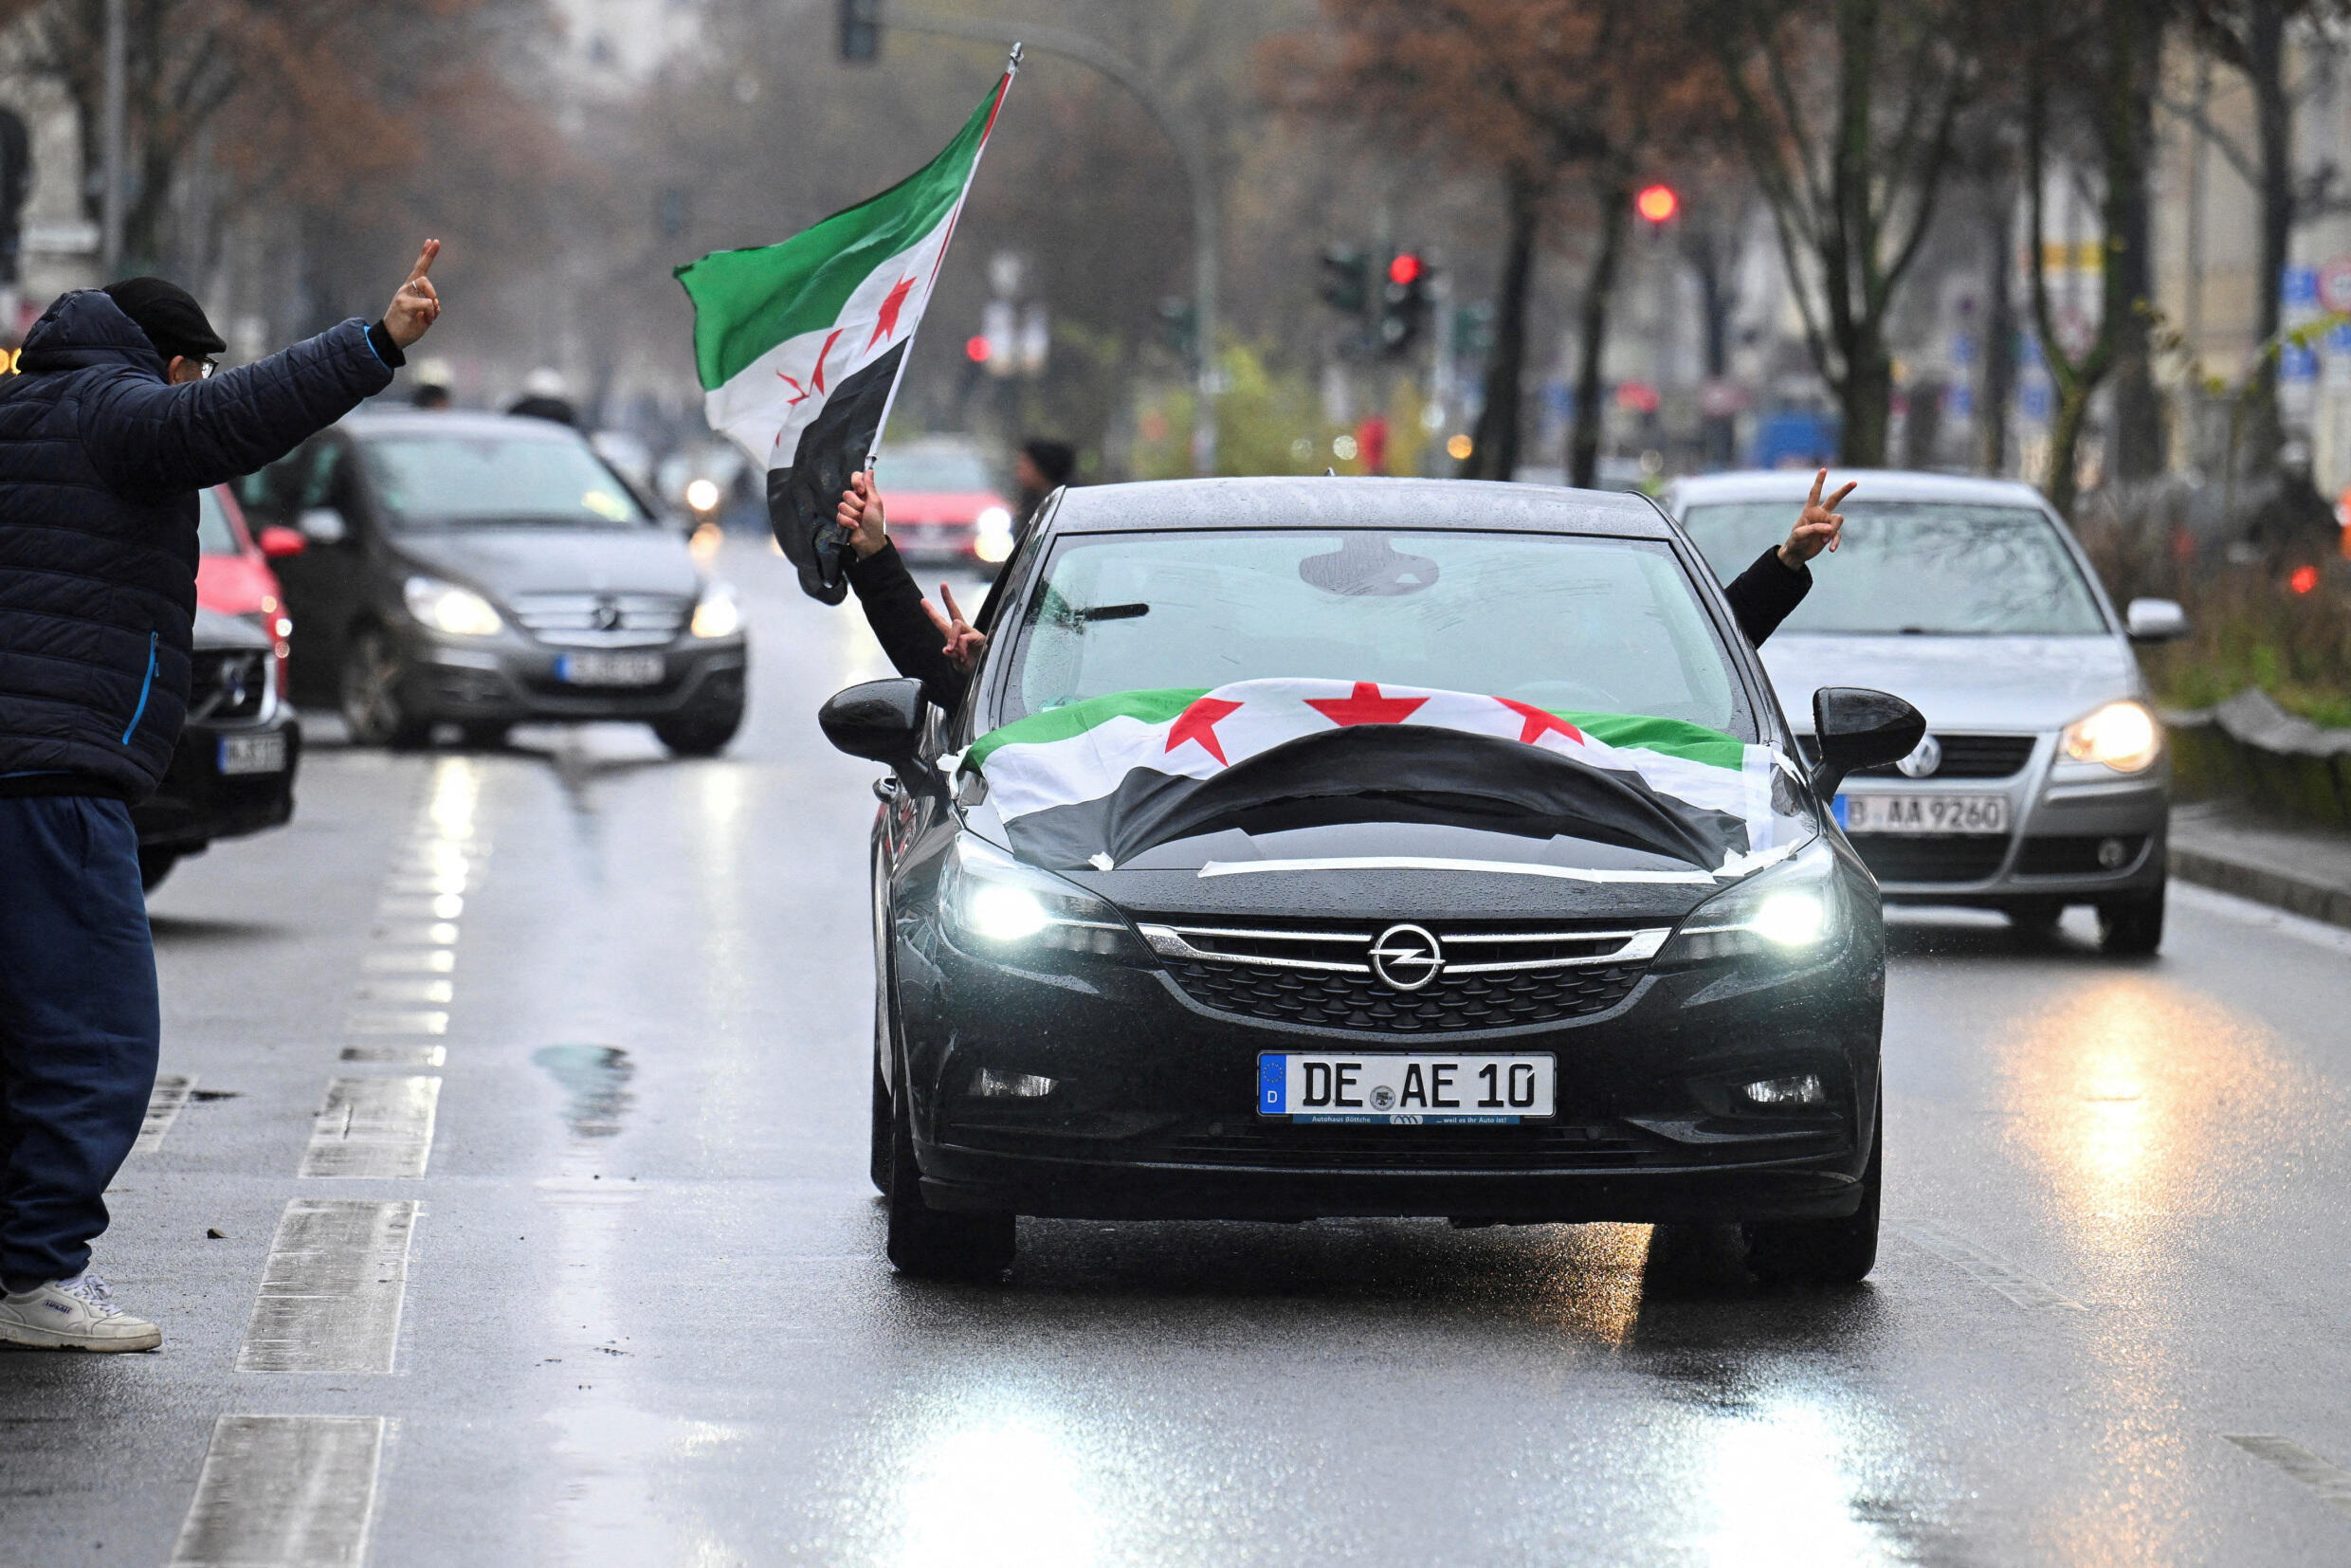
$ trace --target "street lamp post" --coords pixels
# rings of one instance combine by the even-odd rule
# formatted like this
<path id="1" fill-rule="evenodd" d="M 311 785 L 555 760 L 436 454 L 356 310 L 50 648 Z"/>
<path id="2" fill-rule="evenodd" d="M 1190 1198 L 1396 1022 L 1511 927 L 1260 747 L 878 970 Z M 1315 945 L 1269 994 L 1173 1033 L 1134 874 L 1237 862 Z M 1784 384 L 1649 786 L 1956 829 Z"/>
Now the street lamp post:
<path id="1" fill-rule="evenodd" d="M 105 280 L 112 282 L 121 263 L 125 240 L 124 186 L 127 99 L 126 65 L 127 0 L 106 0 L 104 18 L 102 107 L 103 130 L 100 258 L 100 268 Z"/>
<path id="2" fill-rule="evenodd" d="M 1194 472 L 1205 475 L 1215 472 L 1217 446 L 1216 403 L 1222 385 L 1214 353 L 1219 245 L 1219 219 L 1206 143 L 1197 127 L 1157 91 L 1142 68 L 1088 36 L 1055 27 L 953 16 L 890 7 L 884 14 L 883 27 L 1003 44 L 1018 43 L 1084 64 L 1121 84 L 1136 98 L 1176 149 L 1191 191 L 1194 246 L 1195 418 L 1191 446 Z"/>

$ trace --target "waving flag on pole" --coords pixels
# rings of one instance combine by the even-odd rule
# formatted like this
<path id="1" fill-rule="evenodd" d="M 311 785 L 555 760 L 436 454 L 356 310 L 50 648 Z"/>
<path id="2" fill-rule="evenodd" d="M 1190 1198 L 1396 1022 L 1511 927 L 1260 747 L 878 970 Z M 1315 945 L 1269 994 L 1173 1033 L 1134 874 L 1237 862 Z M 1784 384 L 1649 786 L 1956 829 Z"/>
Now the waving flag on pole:
<path id="1" fill-rule="evenodd" d="M 942 153 L 906 179 L 777 245 L 713 253 L 675 270 L 694 304 L 696 355 L 709 425 L 736 441 L 766 472 L 769 515 L 779 545 L 797 567 L 804 591 L 829 604 L 846 597 L 842 534 L 831 518 L 850 474 L 866 466 L 876 449 L 912 343 L 987 139 L 1020 61 L 1016 46 L 1003 76 Z"/>

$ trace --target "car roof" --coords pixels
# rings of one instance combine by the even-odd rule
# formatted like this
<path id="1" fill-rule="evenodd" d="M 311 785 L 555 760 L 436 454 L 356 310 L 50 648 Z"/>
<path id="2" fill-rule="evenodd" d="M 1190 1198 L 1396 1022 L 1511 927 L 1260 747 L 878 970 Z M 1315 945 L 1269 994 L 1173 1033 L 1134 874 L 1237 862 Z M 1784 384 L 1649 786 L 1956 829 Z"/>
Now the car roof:
<path id="1" fill-rule="evenodd" d="M 2019 481 L 1954 475 L 1925 471 L 1830 467 L 1831 489 L 1850 482 L 1857 483 L 1856 498 L 1882 501 L 1941 501 L 2044 507 L 2042 497 L 2035 487 Z M 1677 513 L 1693 504 L 1763 501 L 1800 501 L 1808 495 L 1817 469 L 1744 470 L 1674 480 L 1668 494 L 1668 507 Z"/>
<path id="2" fill-rule="evenodd" d="M 1412 532 L 1464 530 L 1543 531 L 1649 539 L 1670 538 L 1671 527 L 1647 499 L 1629 494 L 1495 482 L 1357 477 L 1270 476 L 1129 483 L 1068 489 L 1048 524 L 1054 534 L 1199 529 L 1375 528 Z"/>
<path id="3" fill-rule="evenodd" d="M 496 437 L 577 441 L 585 439 L 583 432 L 553 421 L 535 417 L 465 410 L 430 410 L 401 409 L 383 410 L 368 409 L 355 411 L 341 421 L 341 428 L 361 438 L 423 434 L 458 437 Z"/>

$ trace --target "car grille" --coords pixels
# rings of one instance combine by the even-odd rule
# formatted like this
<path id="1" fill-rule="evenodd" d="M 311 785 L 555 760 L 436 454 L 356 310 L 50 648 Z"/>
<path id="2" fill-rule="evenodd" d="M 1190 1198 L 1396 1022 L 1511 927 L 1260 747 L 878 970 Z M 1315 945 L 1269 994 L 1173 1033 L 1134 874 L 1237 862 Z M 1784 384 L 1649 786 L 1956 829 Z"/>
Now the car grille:
<path id="1" fill-rule="evenodd" d="M 263 713 L 267 702 L 270 655 L 267 649 L 200 649 L 192 654 L 189 713 L 190 720 L 212 721 L 258 719 Z"/>
<path id="2" fill-rule="evenodd" d="M 519 594 L 507 601 L 515 620 L 540 642 L 555 646 L 589 647 L 659 647 L 673 641 L 692 614 L 692 599 L 677 595 L 584 593 Z"/>
<path id="3" fill-rule="evenodd" d="M 2070 835 L 2030 837 L 2025 840 L 2016 870 L 2021 874 L 2033 875 L 2095 874 L 2118 872 L 2137 864 L 2146 841 L 2146 834 L 2114 834 L 2110 835 Z M 2101 864 L 2100 849 L 2110 841 L 2120 843 L 2122 853 L 2113 866 Z"/>
<path id="4" fill-rule="evenodd" d="M 2007 835 L 1992 834 L 1914 837 L 1863 834 L 1854 836 L 1850 842 L 1881 883 L 1943 883 L 1959 884 L 1983 881 L 1996 874 L 2010 843 Z"/>
<path id="5" fill-rule="evenodd" d="M 2011 777 L 2021 772 L 2031 759 L 2037 739 L 2032 736 L 1937 734 L 1933 737 L 1941 748 L 1941 760 L 1936 772 L 1928 776 L 1934 779 L 1987 779 Z M 1888 765 L 1855 771 L 1855 777 L 1905 777 L 1895 765 Z M 1797 738 L 1808 765 L 1817 759 L 1817 743 L 1810 735 Z"/>
<path id="6" fill-rule="evenodd" d="M 1304 1170 L 1324 1169 L 1448 1170 L 1601 1168 L 1644 1164 L 1649 1146 L 1607 1125 L 1533 1123 L 1515 1126 L 1370 1126 L 1270 1122 L 1259 1127 L 1236 1128 L 1226 1122 L 1200 1133 L 1179 1136 L 1160 1146 L 1166 1158 L 1189 1163 L 1244 1165 Z"/>
<path id="7" fill-rule="evenodd" d="M 1432 1034 L 1543 1024 L 1607 1012 L 1629 994 L 1668 935 L 1668 929 L 1546 930 L 1449 929 L 1432 932 L 1444 957 L 1433 976 L 1416 989 L 1400 989 L 1378 976 L 1371 958 L 1380 932 L 1300 926 L 1236 928 L 1165 925 L 1144 921 L 1138 927 L 1185 993 L 1205 1008 L 1275 1022 L 1399 1034 Z"/>

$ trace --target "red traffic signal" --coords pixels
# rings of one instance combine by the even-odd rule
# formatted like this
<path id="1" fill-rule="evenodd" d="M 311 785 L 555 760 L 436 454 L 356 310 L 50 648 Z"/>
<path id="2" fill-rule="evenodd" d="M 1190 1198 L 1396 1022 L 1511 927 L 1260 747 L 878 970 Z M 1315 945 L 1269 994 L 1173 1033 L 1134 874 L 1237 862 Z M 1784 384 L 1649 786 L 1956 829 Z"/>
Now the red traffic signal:
<path id="1" fill-rule="evenodd" d="M 1406 252 L 1394 255 L 1388 268 L 1388 276 L 1391 283 L 1400 286 L 1410 285 L 1423 274 L 1423 264 L 1415 254 Z"/>
<path id="2" fill-rule="evenodd" d="M 1678 193 L 1669 186 L 1661 183 L 1651 185 L 1641 190 L 1634 198 L 1635 209 L 1640 217 L 1653 225 L 1662 225 L 1673 218 L 1679 208 Z"/>

